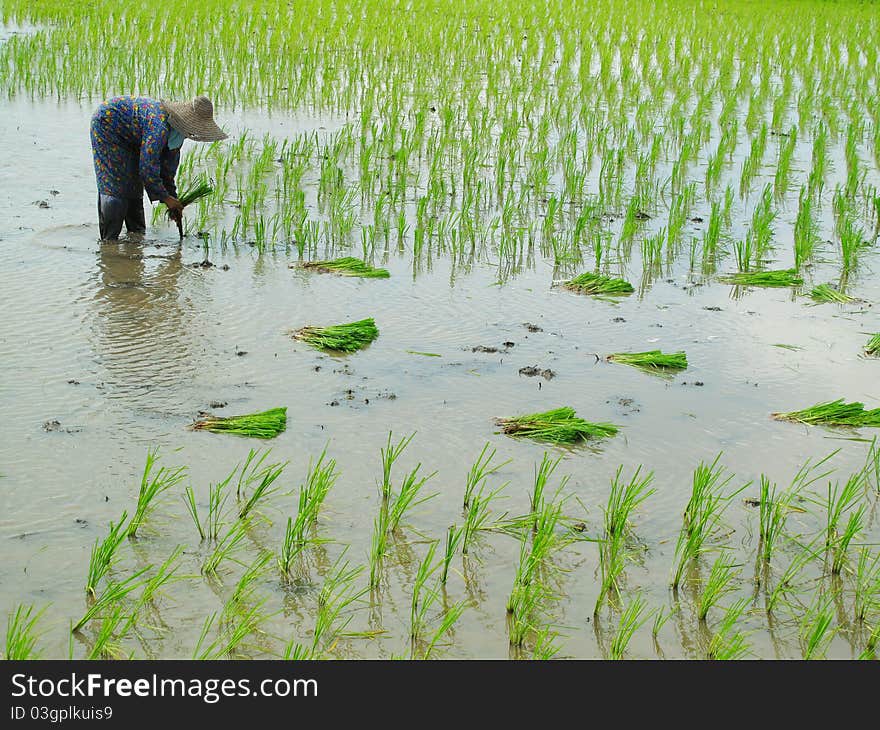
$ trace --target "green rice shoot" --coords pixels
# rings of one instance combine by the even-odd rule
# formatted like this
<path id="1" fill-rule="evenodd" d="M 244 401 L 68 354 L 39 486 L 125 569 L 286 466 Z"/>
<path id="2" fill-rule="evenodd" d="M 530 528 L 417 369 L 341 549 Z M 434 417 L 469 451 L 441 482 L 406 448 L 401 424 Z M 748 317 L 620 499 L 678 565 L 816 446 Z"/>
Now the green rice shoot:
<path id="1" fill-rule="evenodd" d="M 866 355 L 880 356 L 880 333 L 872 335 L 864 349 Z"/>
<path id="2" fill-rule="evenodd" d="M 267 439 L 273 438 L 286 429 L 286 407 L 278 407 L 257 413 L 226 417 L 209 415 L 194 422 L 191 427 L 194 430 L 204 430 L 217 433 L 227 433 L 236 435 Z"/>
<path id="3" fill-rule="evenodd" d="M 738 272 L 728 276 L 720 277 L 719 282 L 744 286 L 773 287 L 780 287 L 799 286 L 803 284 L 803 279 L 797 273 L 796 269 L 777 270 L 746 272 Z"/>
<path id="4" fill-rule="evenodd" d="M 516 437 L 523 437 L 553 443 L 570 444 L 580 441 L 605 438 L 616 435 L 619 429 L 616 425 L 609 423 L 590 423 L 576 416 L 574 409 L 569 407 L 562 407 L 544 412 L 521 415 L 516 417 L 496 419 L 496 423 L 502 427 L 502 433 Z"/>
<path id="5" fill-rule="evenodd" d="M 372 317 L 353 322 L 325 327 L 310 326 L 302 327 L 293 333 L 294 339 L 301 340 L 318 349 L 348 353 L 356 351 L 368 345 L 378 337 L 379 332 Z"/>
<path id="6" fill-rule="evenodd" d="M 565 282 L 563 286 L 568 289 L 582 294 L 597 295 L 627 295 L 634 291 L 633 285 L 623 279 L 603 275 L 586 272 Z"/>
<path id="7" fill-rule="evenodd" d="M 842 398 L 838 400 L 820 403 L 798 411 L 770 414 L 777 420 L 788 421 L 813 425 L 829 425 L 859 427 L 880 427 L 880 408 L 866 410 L 861 402 L 846 403 Z"/>
<path id="8" fill-rule="evenodd" d="M 688 365 L 686 353 L 682 352 L 668 353 L 663 353 L 659 350 L 630 353 L 614 353 L 607 356 L 608 361 L 629 365 L 653 374 L 665 374 L 686 369 Z"/>
<path id="9" fill-rule="evenodd" d="M 387 278 L 391 275 L 386 268 L 376 268 L 362 260 L 355 257 L 343 257 L 337 259 L 306 262 L 300 264 L 302 268 L 313 270 L 323 273 L 333 273 L 344 276 L 350 276 L 366 278 Z"/>
<path id="10" fill-rule="evenodd" d="M 857 301 L 857 299 L 846 294 L 828 284 L 820 284 L 813 288 L 810 293 L 811 298 L 818 302 L 826 302 L 849 303 Z"/>

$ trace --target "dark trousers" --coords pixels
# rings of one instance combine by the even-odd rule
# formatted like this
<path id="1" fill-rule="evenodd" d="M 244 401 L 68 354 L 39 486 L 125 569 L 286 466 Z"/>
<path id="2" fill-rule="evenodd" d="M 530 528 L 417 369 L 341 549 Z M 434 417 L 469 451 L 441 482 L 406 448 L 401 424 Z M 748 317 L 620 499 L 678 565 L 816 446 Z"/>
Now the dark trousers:
<path id="1" fill-rule="evenodd" d="M 128 233 L 146 233 L 145 217 L 142 199 L 134 199 L 118 198 L 104 194 L 98 194 L 98 212 L 100 235 L 102 240 L 117 240 L 124 223 Z"/>

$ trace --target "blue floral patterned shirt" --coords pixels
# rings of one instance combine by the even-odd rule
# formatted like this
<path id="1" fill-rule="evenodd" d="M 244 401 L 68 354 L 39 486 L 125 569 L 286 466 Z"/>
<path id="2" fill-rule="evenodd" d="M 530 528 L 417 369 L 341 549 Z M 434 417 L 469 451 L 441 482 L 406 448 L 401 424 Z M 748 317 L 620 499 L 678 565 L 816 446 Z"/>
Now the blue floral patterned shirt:
<path id="1" fill-rule="evenodd" d="M 151 201 L 161 200 L 170 195 L 176 197 L 175 177 L 180 158 L 180 150 L 170 150 L 167 145 L 170 128 L 168 118 L 159 101 L 145 97 L 119 96 L 104 101 L 95 112 L 91 120 L 90 133 L 98 192 L 120 198 L 141 198 L 145 187 Z"/>

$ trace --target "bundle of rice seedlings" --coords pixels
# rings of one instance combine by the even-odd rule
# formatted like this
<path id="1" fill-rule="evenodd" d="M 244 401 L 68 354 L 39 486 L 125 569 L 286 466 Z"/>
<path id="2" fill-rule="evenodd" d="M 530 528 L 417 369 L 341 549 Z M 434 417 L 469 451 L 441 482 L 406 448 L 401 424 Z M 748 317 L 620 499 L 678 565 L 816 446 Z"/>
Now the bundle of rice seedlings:
<path id="1" fill-rule="evenodd" d="M 178 200 L 184 208 L 188 205 L 212 193 L 213 189 L 206 177 L 201 176 L 182 192 L 178 194 Z M 176 222 L 181 240 L 183 237 L 183 226 L 182 221 L 179 217 Z M 170 216 L 170 210 L 166 213 Z"/>
<path id="2" fill-rule="evenodd" d="M 540 413 L 536 413 L 507 418 L 496 419 L 496 424 L 502 426 L 502 433 L 513 436 L 530 438 L 534 440 L 556 443 L 572 443 L 582 440 L 604 438 L 614 436 L 618 431 L 618 427 L 609 423 L 590 423 L 576 416 L 574 409 L 566 406 Z"/>
<path id="3" fill-rule="evenodd" d="M 817 404 L 799 411 L 770 414 L 776 419 L 814 425 L 820 424 L 859 427 L 880 427 L 880 408 L 866 410 L 861 402 L 846 403 L 842 398 L 838 400 Z"/>
<path id="4" fill-rule="evenodd" d="M 303 327 L 293 332 L 292 336 L 296 339 L 304 341 L 318 349 L 342 352 L 353 352 L 364 347 L 378 337 L 379 332 L 372 317 L 354 322 L 324 327 L 309 326 Z"/>
<path id="5" fill-rule="evenodd" d="M 684 352 L 666 353 L 656 350 L 643 352 L 633 353 L 612 353 L 605 358 L 610 362 L 616 362 L 632 366 L 653 374 L 660 373 L 664 374 L 677 370 L 684 370 L 689 366 Z"/>
<path id="6" fill-rule="evenodd" d="M 286 429 L 286 407 L 277 407 L 263 412 L 244 415 L 223 417 L 207 414 L 202 418 L 193 423 L 191 427 L 194 430 L 205 430 L 220 433 L 228 433 L 237 435 L 268 439 L 276 436 Z"/>
<path id="7" fill-rule="evenodd" d="M 848 303 L 858 301 L 857 299 L 846 294 L 836 289 L 828 284 L 820 284 L 812 289 L 810 293 L 811 298 L 818 302 L 829 302 Z"/>
<path id="8" fill-rule="evenodd" d="M 181 193 L 178 195 L 178 199 L 182 206 L 184 207 L 212 193 L 213 188 L 206 178 L 202 176 L 195 181 Z"/>
<path id="9" fill-rule="evenodd" d="M 631 284 L 623 279 L 610 277 L 599 274 L 586 272 L 563 283 L 563 287 L 581 294 L 619 295 L 631 294 L 635 290 Z"/>
<path id="10" fill-rule="evenodd" d="M 745 286 L 784 287 L 803 285 L 803 280 L 797 273 L 796 269 L 786 269 L 752 272 L 738 272 L 729 276 L 719 277 L 719 282 Z"/>
<path id="11" fill-rule="evenodd" d="M 873 335 L 865 346 L 864 350 L 867 355 L 876 355 L 880 356 L 880 333 L 878 333 Z"/>
<path id="12" fill-rule="evenodd" d="M 390 275 L 387 269 L 377 268 L 355 257 L 345 257 L 337 259 L 303 262 L 300 267 L 324 273 L 333 273 L 345 276 L 354 276 L 366 278 L 388 278 Z"/>

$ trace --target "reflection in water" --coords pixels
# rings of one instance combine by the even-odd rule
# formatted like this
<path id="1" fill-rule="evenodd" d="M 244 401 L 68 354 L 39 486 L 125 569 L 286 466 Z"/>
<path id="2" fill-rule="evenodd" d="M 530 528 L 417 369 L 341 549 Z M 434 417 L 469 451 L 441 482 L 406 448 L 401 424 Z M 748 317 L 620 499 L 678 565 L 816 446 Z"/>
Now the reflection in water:
<path id="1" fill-rule="evenodd" d="M 180 275 L 183 270 L 180 248 L 169 254 L 153 253 L 146 243 L 133 239 L 101 244 L 98 262 L 98 288 L 94 295 L 95 309 L 92 329 L 95 334 L 95 348 L 98 361 L 105 369 L 104 384 L 108 398 L 142 402 L 150 408 L 162 410 L 181 400 L 176 386 L 191 379 L 195 371 L 185 313 L 178 290 Z"/>

